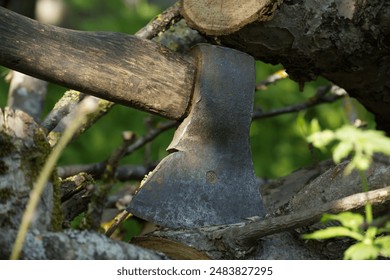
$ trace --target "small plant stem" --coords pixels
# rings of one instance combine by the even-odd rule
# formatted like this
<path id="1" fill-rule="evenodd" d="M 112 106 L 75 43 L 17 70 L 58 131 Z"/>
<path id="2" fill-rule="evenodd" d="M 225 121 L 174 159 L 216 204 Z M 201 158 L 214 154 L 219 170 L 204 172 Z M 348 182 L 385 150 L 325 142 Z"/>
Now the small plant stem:
<path id="1" fill-rule="evenodd" d="M 372 207 L 371 203 L 367 202 L 365 205 L 365 209 L 366 221 L 369 226 L 373 221 L 373 218 Z M 369 187 L 367 178 L 364 170 L 359 170 L 359 173 L 362 185 L 363 192 L 367 192 L 369 191 Z"/>
<path id="2" fill-rule="evenodd" d="M 83 125 L 86 120 L 88 114 L 95 109 L 85 102 L 86 99 L 78 105 L 80 106 L 75 118 L 66 129 L 63 135 L 48 157 L 31 192 L 29 200 L 22 218 L 21 224 L 18 231 L 16 239 L 14 243 L 10 258 L 12 260 L 18 259 L 24 243 L 27 232 L 33 218 L 35 211 L 47 182 L 52 173 L 61 154 L 64 149 L 78 129 Z"/>

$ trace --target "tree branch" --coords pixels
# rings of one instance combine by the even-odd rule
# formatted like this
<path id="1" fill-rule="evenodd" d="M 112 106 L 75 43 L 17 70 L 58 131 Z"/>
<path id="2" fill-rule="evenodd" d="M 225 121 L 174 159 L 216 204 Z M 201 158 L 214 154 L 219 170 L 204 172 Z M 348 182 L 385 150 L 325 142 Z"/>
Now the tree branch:
<path id="1" fill-rule="evenodd" d="M 313 224 L 319 221 L 324 213 L 337 213 L 345 211 L 349 211 L 358 209 L 364 206 L 368 202 L 374 205 L 382 204 L 390 200 L 390 186 L 388 186 L 383 188 L 367 192 L 368 193 L 359 193 L 318 206 L 318 207 L 300 211 L 284 216 L 267 218 L 263 220 L 257 221 L 251 223 L 243 224 L 218 230 L 212 234 L 215 236 L 229 236 L 229 238 L 233 238 L 237 243 L 243 246 L 254 243 L 254 242 L 262 237 L 273 234 Z"/>
<path id="2" fill-rule="evenodd" d="M 145 135 L 141 137 L 134 141 L 131 145 L 127 147 L 122 156 L 128 156 L 148 143 L 152 141 L 161 134 L 166 131 L 176 126 L 178 124 L 173 121 L 168 121 L 158 124 L 156 128 L 152 129 Z M 58 167 L 58 172 L 59 176 L 63 178 L 75 175 L 79 173 L 84 172 L 92 175 L 96 178 L 100 178 L 107 164 L 107 160 L 93 164 L 81 165 L 77 165 Z M 115 174 L 116 177 L 121 180 L 132 179 L 139 179 L 141 175 L 141 180 L 147 172 L 155 167 L 156 163 L 151 164 L 146 166 L 132 166 L 128 165 L 124 166 L 119 166 L 117 171 Z M 144 172 L 142 175 L 140 173 Z"/>
<path id="3" fill-rule="evenodd" d="M 180 0 L 173 5 L 154 18 L 144 27 L 137 32 L 136 35 L 141 38 L 147 39 L 151 39 L 157 36 L 161 32 L 165 31 L 182 18 L 180 13 L 181 5 Z"/>
<path id="4" fill-rule="evenodd" d="M 170 121 L 166 121 L 166 122 L 158 124 L 157 127 L 149 131 L 148 132 L 147 134 L 140 138 L 135 141 L 132 145 L 128 147 L 125 153 L 125 157 L 131 154 L 135 151 L 143 146 L 147 143 L 151 142 L 152 141 L 161 134 L 166 131 L 176 126 L 178 122 Z"/>
<path id="5" fill-rule="evenodd" d="M 41 124 L 45 128 L 50 132 L 72 111 L 76 108 L 79 103 L 86 95 L 73 90 L 68 90 L 64 94 L 49 113 Z M 65 129 L 62 127 L 62 131 Z"/>
<path id="6" fill-rule="evenodd" d="M 330 86 L 320 87 L 316 92 L 315 96 L 302 103 L 289 106 L 280 109 L 276 109 L 264 112 L 260 109 L 255 110 L 252 116 L 252 120 L 257 120 L 271 117 L 283 114 L 298 112 L 321 104 L 334 102 L 346 96 L 346 92 L 338 87 L 333 85 L 334 86 Z M 330 91 L 332 95 L 326 96 L 328 95 L 324 95 Z"/>
<path id="7" fill-rule="evenodd" d="M 265 79 L 256 85 L 255 89 L 258 90 L 265 90 L 269 85 L 274 84 L 278 81 L 279 81 L 288 77 L 288 75 L 284 68 L 283 69 L 276 72 L 269 76 Z"/>

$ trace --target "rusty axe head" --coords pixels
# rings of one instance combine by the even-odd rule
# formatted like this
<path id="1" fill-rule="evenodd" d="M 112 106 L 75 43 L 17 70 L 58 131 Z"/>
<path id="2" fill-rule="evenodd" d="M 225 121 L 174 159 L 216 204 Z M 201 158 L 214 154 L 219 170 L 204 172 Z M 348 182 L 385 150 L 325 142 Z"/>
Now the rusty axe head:
<path id="1" fill-rule="evenodd" d="M 264 216 L 265 212 L 259 190 L 259 184 L 254 173 L 249 138 L 255 82 L 255 71 L 253 58 L 247 54 L 228 48 L 203 44 L 196 46 L 192 53 L 197 57 L 197 73 L 191 109 L 188 115 L 178 128 L 168 149 L 170 154 L 162 160 L 152 173 L 150 173 L 131 202 L 127 210 L 137 216 L 156 224 L 172 228 L 191 228 L 204 226 L 237 223 L 248 217 Z"/>

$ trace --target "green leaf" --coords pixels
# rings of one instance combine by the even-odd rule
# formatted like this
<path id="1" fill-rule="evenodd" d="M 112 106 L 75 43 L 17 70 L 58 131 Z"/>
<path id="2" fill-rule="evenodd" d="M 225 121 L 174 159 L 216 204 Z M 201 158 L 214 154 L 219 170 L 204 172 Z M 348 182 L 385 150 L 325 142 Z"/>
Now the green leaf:
<path id="1" fill-rule="evenodd" d="M 362 155 L 356 155 L 353 160 L 352 162 L 354 163 L 356 169 L 364 171 L 368 169 L 371 163 L 371 156 L 372 155 L 368 156 L 364 154 L 360 154 Z"/>
<path id="2" fill-rule="evenodd" d="M 353 231 L 347 228 L 343 227 L 339 226 L 341 227 L 331 227 L 321 230 L 319 230 L 309 234 L 304 234 L 303 237 L 305 239 L 326 239 L 338 237 L 349 237 L 355 239 L 359 241 L 363 239 L 363 236 L 359 233 Z"/>
<path id="3" fill-rule="evenodd" d="M 364 223 L 364 219 L 363 215 L 357 213 L 349 212 L 343 212 L 335 215 L 329 214 L 324 214 L 321 220 L 321 222 L 326 223 L 327 221 L 334 220 L 338 221 L 345 227 L 357 232 L 359 231 L 359 226 Z"/>
<path id="4" fill-rule="evenodd" d="M 353 144 L 350 142 L 341 142 L 337 144 L 333 151 L 333 159 L 335 163 L 337 163 L 341 162 L 341 160 L 348 156 L 353 150 Z"/>
<path id="5" fill-rule="evenodd" d="M 366 242 L 368 242 L 372 243 L 372 242 L 375 238 L 376 234 L 377 236 L 378 229 L 375 227 L 369 227 L 366 231 L 365 238 Z"/>
<path id="6" fill-rule="evenodd" d="M 390 258 L 390 236 L 382 236 L 384 237 L 379 237 L 375 239 L 374 243 L 378 248 L 379 246 L 379 253 L 380 255 L 385 257 Z"/>
<path id="7" fill-rule="evenodd" d="M 360 242 L 358 243 L 353 245 L 348 248 L 344 253 L 344 259 L 360 260 L 375 259 L 378 257 L 379 253 L 379 248 L 373 245 L 370 245 Z"/>
<path id="8" fill-rule="evenodd" d="M 346 167 L 344 170 L 345 177 L 346 176 L 348 176 L 354 169 L 364 171 L 366 171 L 369 167 L 372 161 L 371 157 L 370 157 L 363 155 L 355 155 L 350 162 Z"/>
<path id="9" fill-rule="evenodd" d="M 339 163 L 344 158 L 351 154 L 353 154 L 351 161 L 344 170 L 346 175 L 350 174 L 353 169 L 364 170 L 368 169 L 372 161 L 372 157 L 374 153 L 381 153 L 390 155 L 390 138 L 386 137 L 382 131 L 370 130 L 362 130 L 350 125 L 346 125 L 333 132 L 329 130 L 325 130 L 321 132 L 314 133 L 306 139 L 314 145 L 314 146 L 323 150 L 334 140 L 338 141 L 333 151 L 333 159 L 335 163 Z"/>
<path id="10" fill-rule="evenodd" d="M 312 134 L 315 133 L 322 131 L 321 130 L 318 119 L 312 119 L 312 120 L 310 124 L 310 131 Z"/>
<path id="11" fill-rule="evenodd" d="M 386 137 L 383 131 L 369 130 L 364 132 L 366 133 L 365 134 L 367 145 L 368 143 L 373 152 L 383 153 L 389 155 L 390 155 L 390 138 Z"/>
<path id="12" fill-rule="evenodd" d="M 330 130 L 323 130 L 325 131 L 315 133 L 310 135 L 307 139 L 310 142 L 316 147 L 321 149 L 326 147 L 328 144 L 334 140 L 334 133 Z"/>
<path id="13" fill-rule="evenodd" d="M 303 137 L 307 137 L 310 133 L 309 132 L 308 125 L 307 127 L 306 120 L 304 118 L 304 112 L 303 114 L 302 111 L 299 113 L 298 113 L 296 121 L 297 128 L 298 128 Z"/>

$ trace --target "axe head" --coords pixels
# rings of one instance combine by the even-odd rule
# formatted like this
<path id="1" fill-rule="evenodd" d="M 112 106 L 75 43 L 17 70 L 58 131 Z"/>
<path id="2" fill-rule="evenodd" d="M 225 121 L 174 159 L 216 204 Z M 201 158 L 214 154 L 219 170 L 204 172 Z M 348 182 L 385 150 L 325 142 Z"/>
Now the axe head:
<path id="1" fill-rule="evenodd" d="M 255 63 L 252 57 L 239 51 L 223 47 L 202 44 L 195 47 L 192 53 L 197 59 L 197 74 L 190 112 L 177 129 L 173 140 L 167 150 L 171 153 L 160 162 L 153 172 L 149 174 L 131 202 L 127 210 L 136 216 L 159 225 L 172 228 L 191 228 L 242 222 L 244 218 L 266 215 L 259 190 L 259 183 L 254 173 L 249 138 L 255 83 Z"/>

